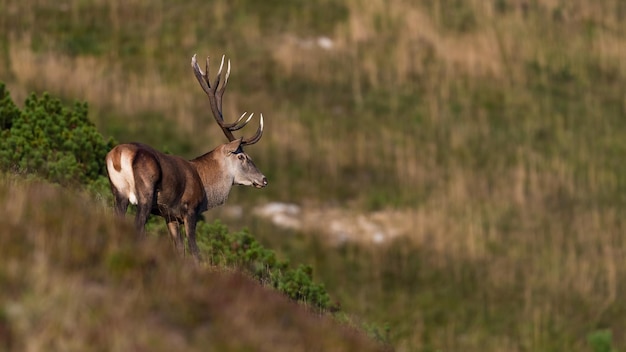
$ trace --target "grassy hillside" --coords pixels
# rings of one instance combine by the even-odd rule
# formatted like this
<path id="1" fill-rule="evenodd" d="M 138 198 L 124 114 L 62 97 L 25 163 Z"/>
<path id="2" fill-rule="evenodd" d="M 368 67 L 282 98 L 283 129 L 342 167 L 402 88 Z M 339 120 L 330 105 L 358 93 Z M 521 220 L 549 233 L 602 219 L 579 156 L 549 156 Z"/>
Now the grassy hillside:
<path id="1" fill-rule="evenodd" d="M 312 234 L 287 232 L 283 236 L 257 220 L 247 222 L 256 236 L 291 259 L 309 263 L 346 310 L 378 324 L 389 323 L 391 338 L 399 350 L 528 351 L 562 350 L 588 351 L 588 337 L 604 339 L 623 351 L 625 311 L 626 246 L 624 242 L 626 202 L 626 49 L 626 2 L 619 0 L 590 1 L 420 0 L 224 1 L 64 1 L 51 3 L 0 0 L 0 74 L 19 103 L 31 90 L 87 101 L 101 131 L 120 140 L 138 139 L 191 158 L 225 140 L 209 117 L 206 99 L 193 77 L 188 63 L 192 55 L 219 57 L 223 52 L 232 59 L 233 70 L 224 108 L 228 118 L 246 111 L 264 112 L 267 130 L 261 142 L 247 150 L 270 179 L 270 188 L 261 192 L 236 188 L 228 202 L 246 205 L 275 200 L 338 206 L 367 214 L 371 210 L 399 211 L 407 229 L 401 242 L 381 247 L 328 247 Z"/>
<path id="2" fill-rule="evenodd" d="M 89 198 L 46 183 L 18 181 L 14 176 L 0 175 L 0 226 L 3 230 L 0 244 L 0 351 L 258 351 L 284 351 L 337 350 L 374 351 L 382 348 L 361 333 L 340 325 L 326 316 L 317 315 L 294 303 L 282 295 L 263 287 L 244 274 L 188 262 L 178 257 L 165 238 L 148 238 L 139 242 L 130 226 L 114 221 L 111 212 Z"/>
<path id="3" fill-rule="evenodd" d="M 209 117 L 207 100 L 191 73 L 189 62 L 192 55 L 219 57 L 223 52 L 233 60 L 233 74 L 224 110 L 231 119 L 246 110 L 266 113 L 268 130 L 262 143 L 249 149 L 278 186 L 270 189 L 272 199 L 310 197 L 341 201 L 356 200 L 363 206 L 420 206 L 433 197 L 449 198 L 459 178 L 472 197 L 489 198 L 495 193 L 523 192 L 524 180 L 535 176 L 539 181 L 536 191 L 546 195 L 558 184 L 573 183 L 586 201 L 624 191 L 624 182 L 607 183 L 597 190 L 595 177 L 610 178 L 624 174 L 615 155 L 625 147 L 617 136 L 624 131 L 623 85 L 625 77 L 623 2 L 610 0 L 594 4 L 581 0 L 560 4 L 548 0 L 527 2 L 501 1 L 350 1 L 328 0 L 307 4 L 280 2 L 259 4 L 249 1 L 188 1 L 175 5 L 165 1 L 64 1 L 59 3 L 3 2 L 3 46 L 0 61 L 0 75 L 19 101 L 31 89 L 89 101 L 102 130 L 120 140 L 140 139 L 188 156 L 199 155 L 224 139 Z M 320 37 L 328 39 L 332 46 L 319 46 Z M 516 177 L 521 184 L 511 188 L 509 180 Z M 488 190 L 480 182 L 490 182 Z"/>

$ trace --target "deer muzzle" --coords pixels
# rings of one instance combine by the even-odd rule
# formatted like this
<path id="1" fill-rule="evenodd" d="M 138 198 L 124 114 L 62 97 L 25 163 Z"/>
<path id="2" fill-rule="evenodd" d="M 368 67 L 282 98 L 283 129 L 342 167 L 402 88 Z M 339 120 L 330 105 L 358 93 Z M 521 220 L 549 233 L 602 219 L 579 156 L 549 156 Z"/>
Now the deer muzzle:
<path id="1" fill-rule="evenodd" d="M 267 178 L 264 175 L 260 183 L 256 182 L 257 181 L 253 182 L 253 186 L 257 188 L 263 188 L 267 186 L 268 184 Z"/>

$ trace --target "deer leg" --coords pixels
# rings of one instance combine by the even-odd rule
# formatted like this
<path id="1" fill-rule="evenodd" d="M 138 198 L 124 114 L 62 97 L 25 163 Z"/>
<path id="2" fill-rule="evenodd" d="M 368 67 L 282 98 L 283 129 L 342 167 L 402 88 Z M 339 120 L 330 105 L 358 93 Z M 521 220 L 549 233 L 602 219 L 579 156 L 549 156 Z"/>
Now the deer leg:
<path id="1" fill-rule="evenodd" d="M 135 225 L 138 231 L 141 235 L 145 235 L 145 225 L 153 208 L 156 204 L 155 193 L 156 186 L 158 181 L 161 176 L 161 171 L 158 162 L 154 156 L 148 152 L 141 149 L 137 151 L 133 160 L 133 174 L 135 186 L 135 194 L 137 198 L 137 212 L 135 220 Z M 135 171 L 135 165 L 141 165 L 141 172 Z"/>
<path id="2" fill-rule="evenodd" d="M 143 192 L 139 192 L 139 196 L 137 207 L 137 211 L 135 219 L 135 224 L 137 232 L 141 235 L 145 235 L 145 226 L 147 222 L 149 216 L 151 212 L 153 201 L 153 192 L 148 187 L 147 190 Z"/>
<path id="3" fill-rule="evenodd" d="M 148 218 L 150 214 L 151 207 L 152 206 L 144 204 L 140 204 L 142 205 L 138 205 L 135 220 L 135 225 L 137 232 L 141 235 L 145 235 L 145 225 L 147 222 Z"/>
<path id="4" fill-rule="evenodd" d="M 116 190 L 116 189 L 112 187 L 112 190 L 115 198 L 114 202 L 115 212 L 118 217 L 122 217 L 123 218 L 126 213 L 127 209 L 129 205 L 129 199 L 127 198 Z"/>
<path id="5" fill-rule="evenodd" d="M 122 217 L 124 217 L 127 211 L 127 209 L 129 205 L 129 200 L 125 198 L 120 198 L 116 200 L 116 212 L 117 216 Z"/>
<path id="6" fill-rule="evenodd" d="M 147 174 L 137 173 L 135 175 L 135 184 L 137 200 L 137 211 L 135 221 L 135 225 L 138 231 L 141 235 L 145 235 L 145 225 L 153 207 L 156 203 L 155 194 L 155 185 L 156 179 L 155 172 L 148 172 Z M 136 162 L 140 159 L 140 155 L 136 155 Z M 152 159 L 148 160 L 152 162 Z"/>
<path id="7" fill-rule="evenodd" d="M 189 250 L 193 256 L 197 259 L 199 259 L 199 250 L 197 246 L 196 239 L 196 228 L 197 218 L 195 215 L 185 216 L 184 222 L 185 230 L 187 238 Z"/>
<path id="8" fill-rule="evenodd" d="M 178 221 L 174 219 L 175 220 L 166 220 L 167 225 L 171 238 L 173 244 L 175 249 L 176 249 L 177 253 L 182 254 L 184 253 L 184 246 L 183 239 L 180 233 L 179 232 L 179 225 Z"/>

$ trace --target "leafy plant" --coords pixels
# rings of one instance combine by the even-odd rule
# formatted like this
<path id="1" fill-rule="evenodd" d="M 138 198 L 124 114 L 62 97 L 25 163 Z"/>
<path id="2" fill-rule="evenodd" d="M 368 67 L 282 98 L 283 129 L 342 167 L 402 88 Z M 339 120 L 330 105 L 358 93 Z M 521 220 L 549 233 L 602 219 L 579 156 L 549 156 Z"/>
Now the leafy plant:
<path id="1" fill-rule="evenodd" d="M 612 332 L 609 330 L 598 330 L 588 334 L 587 339 L 588 342 L 594 352 L 612 352 L 616 350 L 612 347 Z"/>
<path id="2" fill-rule="evenodd" d="M 10 96 L 10 92 L 6 88 L 4 83 L 0 82 L 0 131 L 11 128 L 13 120 L 14 120 L 19 116 L 20 112 L 17 106 L 15 105 Z"/>
<path id="3" fill-rule="evenodd" d="M 32 93 L 26 100 L 24 108 L 20 111 L 13 102 L 4 84 L 0 83 L 0 169 L 13 170 L 20 172 L 35 173 L 51 181 L 63 184 L 92 182 L 104 175 L 104 156 L 115 143 L 112 139 L 105 140 L 88 117 L 87 104 L 76 102 L 72 108 L 66 107 L 57 99 L 45 93 L 40 97 Z"/>
<path id="4" fill-rule="evenodd" d="M 275 252 L 265 248 L 246 230 L 229 233 L 227 227 L 217 221 L 212 224 L 208 224 L 204 222 L 199 222 L 196 233 L 198 245 L 203 254 L 211 264 L 220 266 L 233 267 L 243 270 L 261 282 L 277 289 L 296 301 L 304 302 L 320 309 L 329 309 L 330 299 L 324 285 L 313 283 L 313 270 L 311 266 L 305 265 L 300 265 L 294 269 L 289 267 L 289 262 L 277 259 Z"/>

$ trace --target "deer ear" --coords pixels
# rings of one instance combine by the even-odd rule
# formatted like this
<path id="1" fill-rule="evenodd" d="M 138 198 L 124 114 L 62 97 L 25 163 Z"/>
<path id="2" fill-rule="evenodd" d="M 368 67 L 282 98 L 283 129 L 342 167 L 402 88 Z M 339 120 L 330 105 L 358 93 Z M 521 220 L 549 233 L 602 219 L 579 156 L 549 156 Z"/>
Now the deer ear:
<path id="1" fill-rule="evenodd" d="M 244 138 L 238 138 L 226 144 L 224 149 L 225 153 L 233 153 L 237 152 L 240 148 L 242 143 L 242 139 Z"/>

